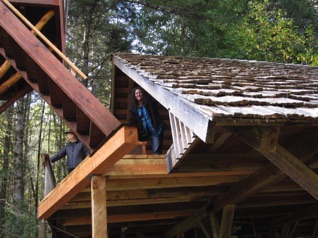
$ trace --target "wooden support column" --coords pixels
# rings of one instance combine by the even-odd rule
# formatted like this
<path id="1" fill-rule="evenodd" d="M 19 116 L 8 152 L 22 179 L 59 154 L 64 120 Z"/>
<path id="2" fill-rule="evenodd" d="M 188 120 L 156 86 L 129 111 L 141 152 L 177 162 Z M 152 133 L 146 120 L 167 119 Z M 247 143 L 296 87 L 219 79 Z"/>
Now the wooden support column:
<path id="1" fill-rule="evenodd" d="M 226 205 L 223 210 L 222 218 L 219 235 L 219 238 L 229 238 L 231 233 L 231 229 L 233 221 L 234 213 L 235 209 L 235 205 Z"/>
<path id="2" fill-rule="evenodd" d="M 220 229 L 219 221 L 215 213 L 213 212 L 211 212 L 210 215 L 210 220 L 212 229 L 212 233 L 214 238 L 217 237 L 215 238 L 219 237 L 219 227 Z"/>
<path id="3" fill-rule="evenodd" d="M 205 225 L 204 225 L 202 221 L 199 221 L 198 223 L 200 227 L 206 238 L 211 238 L 211 237 L 208 230 Z"/>
<path id="4" fill-rule="evenodd" d="M 92 178 L 91 183 L 91 196 L 92 210 L 91 208 L 92 214 L 92 237 L 95 238 L 106 238 L 108 237 L 107 232 L 107 227 L 106 194 L 106 178 L 103 176 L 94 175 Z"/>

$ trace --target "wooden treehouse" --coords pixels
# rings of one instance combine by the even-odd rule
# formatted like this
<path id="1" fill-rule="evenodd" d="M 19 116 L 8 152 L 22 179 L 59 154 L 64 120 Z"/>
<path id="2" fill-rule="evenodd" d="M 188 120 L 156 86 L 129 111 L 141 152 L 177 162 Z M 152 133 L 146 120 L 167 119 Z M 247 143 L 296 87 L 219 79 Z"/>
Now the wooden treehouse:
<path id="1" fill-rule="evenodd" d="M 310 66 L 226 59 L 193 58 L 124 54 L 113 54 L 112 104 L 110 112 L 75 78 L 68 68 L 80 74 L 74 66 L 64 67 L 67 60 L 62 54 L 65 42 L 63 2 L 50 0 L 43 1 L 2 0 L 0 4 L 0 96 L 2 112 L 18 99 L 34 89 L 93 152 L 77 168 L 55 187 L 47 166 L 47 182 L 46 193 L 38 208 L 38 218 L 46 220 L 54 237 L 60 238 L 69 237 L 128 237 L 209 237 L 213 238 L 230 237 L 289 238 L 318 236 L 318 145 L 318 68 Z M 138 142 L 136 129 L 127 124 L 130 91 L 137 85 L 143 87 L 158 103 L 166 124 L 163 155 L 141 154 L 140 146 L 150 147 Z"/>

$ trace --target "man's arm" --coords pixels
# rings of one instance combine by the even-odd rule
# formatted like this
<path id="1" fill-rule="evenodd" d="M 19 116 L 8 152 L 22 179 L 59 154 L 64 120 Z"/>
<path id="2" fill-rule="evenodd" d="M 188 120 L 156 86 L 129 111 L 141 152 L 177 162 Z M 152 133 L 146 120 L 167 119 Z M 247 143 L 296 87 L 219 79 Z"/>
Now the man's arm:
<path id="1" fill-rule="evenodd" d="M 53 162 L 57 161 L 66 156 L 66 146 L 63 147 L 63 148 L 54 155 L 51 157 L 50 156 L 50 161 Z"/>
<path id="2" fill-rule="evenodd" d="M 82 143 L 82 148 L 86 156 L 86 157 L 90 155 L 90 150 L 86 147 L 84 143 Z"/>

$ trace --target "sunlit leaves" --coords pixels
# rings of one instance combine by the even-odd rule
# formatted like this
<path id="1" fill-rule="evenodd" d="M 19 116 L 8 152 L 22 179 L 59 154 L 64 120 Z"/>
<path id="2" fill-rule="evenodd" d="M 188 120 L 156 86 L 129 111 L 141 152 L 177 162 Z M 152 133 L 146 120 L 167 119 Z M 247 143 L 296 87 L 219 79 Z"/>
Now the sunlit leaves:
<path id="1" fill-rule="evenodd" d="M 280 9 L 275 8 L 271 8 L 268 0 L 263 1 L 265 2 L 253 1 L 249 1 L 249 12 L 244 18 L 244 24 L 242 25 L 241 32 L 245 37 L 243 43 L 242 48 L 248 59 L 263 60 L 275 62 L 303 63 L 310 64 L 314 64 L 317 60 L 315 56 L 316 48 L 316 41 L 313 30 L 309 26 L 304 34 L 300 32 L 292 19 L 286 17 Z"/>

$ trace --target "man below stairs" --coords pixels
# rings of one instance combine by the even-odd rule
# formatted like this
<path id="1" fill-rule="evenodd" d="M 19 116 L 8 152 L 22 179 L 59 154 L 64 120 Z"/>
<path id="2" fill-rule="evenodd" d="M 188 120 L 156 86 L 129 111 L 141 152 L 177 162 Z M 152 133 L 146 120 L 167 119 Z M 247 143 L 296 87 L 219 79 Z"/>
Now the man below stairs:
<path id="1" fill-rule="evenodd" d="M 52 163 L 61 159 L 67 156 L 67 165 L 68 173 L 71 173 L 74 168 L 83 161 L 86 157 L 90 155 L 90 150 L 79 140 L 74 132 L 70 131 L 65 131 L 67 132 L 63 132 L 66 134 L 66 138 L 68 142 L 63 148 L 50 158 L 50 160 Z"/>

